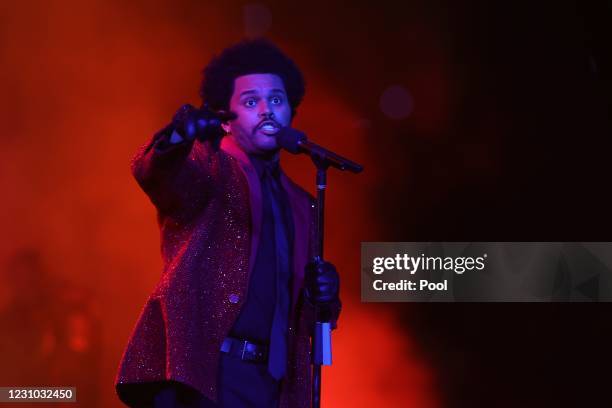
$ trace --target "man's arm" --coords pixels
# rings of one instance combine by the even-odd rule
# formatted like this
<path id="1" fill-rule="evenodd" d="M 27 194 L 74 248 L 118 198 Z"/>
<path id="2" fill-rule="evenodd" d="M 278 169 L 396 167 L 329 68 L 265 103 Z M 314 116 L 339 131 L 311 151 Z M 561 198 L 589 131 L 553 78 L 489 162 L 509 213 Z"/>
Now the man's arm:
<path id="1" fill-rule="evenodd" d="M 212 177 L 217 150 L 213 144 L 217 141 L 208 139 L 196 140 L 195 133 L 180 132 L 189 136 L 183 137 L 179 132 L 187 123 L 184 113 L 187 109 L 181 108 L 174 118 L 173 122 L 162 129 L 154 135 L 151 141 L 140 149 L 132 160 L 131 168 L 134 176 L 141 187 L 147 194 L 160 213 L 168 215 L 187 212 L 192 212 L 202 207 L 205 203 L 206 193 L 209 189 Z"/>

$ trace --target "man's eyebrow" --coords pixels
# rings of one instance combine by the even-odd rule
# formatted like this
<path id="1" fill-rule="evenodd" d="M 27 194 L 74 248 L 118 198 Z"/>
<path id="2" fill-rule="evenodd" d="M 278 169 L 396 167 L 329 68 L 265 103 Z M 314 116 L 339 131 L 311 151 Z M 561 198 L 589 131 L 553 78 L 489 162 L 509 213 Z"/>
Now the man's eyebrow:
<path id="1" fill-rule="evenodd" d="M 257 94 L 258 92 L 259 91 L 252 89 L 254 90 L 249 90 L 243 91 L 240 95 L 240 97 L 247 95 Z M 279 88 L 275 88 L 270 90 L 271 93 L 278 93 L 285 94 L 285 92 L 284 90 Z"/>

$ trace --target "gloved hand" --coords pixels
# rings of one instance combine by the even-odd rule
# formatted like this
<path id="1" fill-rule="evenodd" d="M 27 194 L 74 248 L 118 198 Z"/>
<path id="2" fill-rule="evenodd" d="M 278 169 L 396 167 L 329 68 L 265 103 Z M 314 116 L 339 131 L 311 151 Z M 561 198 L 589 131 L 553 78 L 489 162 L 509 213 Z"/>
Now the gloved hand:
<path id="1" fill-rule="evenodd" d="M 221 127 L 221 123 L 236 118 L 235 114 L 223 112 L 214 112 L 206 108 L 198 109 L 189 104 L 185 104 L 178 109 L 173 118 L 171 126 L 179 135 L 184 140 L 191 141 L 196 138 L 201 141 L 210 140 L 216 145 L 224 135 L 224 131 Z"/>
<path id="2" fill-rule="evenodd" d="M 314 305 L 325 304 L 330 303 L 338 299 L 339 287 L 339 276 L 334 265 L 328 262 L 320 260 L 314 260 L 306 265 L 304 287 L 304 294 L 307 301 Z"/>

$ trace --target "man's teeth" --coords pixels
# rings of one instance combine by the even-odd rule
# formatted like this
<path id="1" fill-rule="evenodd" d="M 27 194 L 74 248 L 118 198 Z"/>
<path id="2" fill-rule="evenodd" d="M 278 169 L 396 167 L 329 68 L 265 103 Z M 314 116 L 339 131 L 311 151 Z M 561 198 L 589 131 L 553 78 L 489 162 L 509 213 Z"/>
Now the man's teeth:
<path id="1" fill-rule="evenodd" d="M 265 125 L 261 127 L 261 129 L 266 130 L 275 130 L 276 128 L 275 126 L 271 125 Z"/>

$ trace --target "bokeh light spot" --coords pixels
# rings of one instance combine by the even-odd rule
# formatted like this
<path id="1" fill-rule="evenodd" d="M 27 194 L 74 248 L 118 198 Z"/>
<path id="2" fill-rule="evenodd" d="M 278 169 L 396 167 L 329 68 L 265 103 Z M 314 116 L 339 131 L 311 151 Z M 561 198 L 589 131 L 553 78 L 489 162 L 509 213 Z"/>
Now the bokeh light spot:
<path id="1" fill-rule="evenodd" d="M 243 6 L 243 11 L 245 35 L 248 38 L 255 38 L 263 36 L 267 32 L 271 25 L 272 21 L 272 14 L 267 6 L 260 4 L 251 4 Z"/>
<path id="2" fill-rule="evenodd" d="M 412 96 L 408 90 L 399 85 L 393 85 L 384 90 L 380 99 L 380 110 L 389 118 L 397 120 L 407 118 L 412 113 L 414 106 L 414 101 Z"/>

